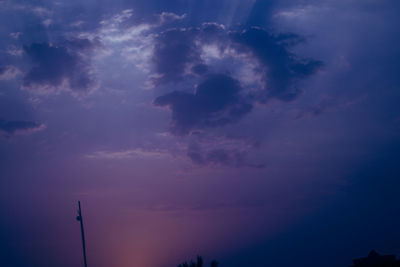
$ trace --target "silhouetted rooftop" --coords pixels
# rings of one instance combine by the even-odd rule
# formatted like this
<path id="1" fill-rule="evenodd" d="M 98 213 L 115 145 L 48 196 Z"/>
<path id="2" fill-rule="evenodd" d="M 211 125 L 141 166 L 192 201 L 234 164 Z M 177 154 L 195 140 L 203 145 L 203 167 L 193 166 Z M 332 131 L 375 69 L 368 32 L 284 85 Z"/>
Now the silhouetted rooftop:
<path id="1" fill-rule="evenodd" d="M 362 258 L 357 259 L 353 260 L 354 265 L 352 266 L 356 267 L 363 266 L 368 266 L 373 267 L 371 266 L 378 267 L 396 267 L 400 266 L 400 261 L 396 260 L 396 256 L 394 255 L 381 255 L 374 250 L 373 250 L 369 253 L 368 257 Z"/>

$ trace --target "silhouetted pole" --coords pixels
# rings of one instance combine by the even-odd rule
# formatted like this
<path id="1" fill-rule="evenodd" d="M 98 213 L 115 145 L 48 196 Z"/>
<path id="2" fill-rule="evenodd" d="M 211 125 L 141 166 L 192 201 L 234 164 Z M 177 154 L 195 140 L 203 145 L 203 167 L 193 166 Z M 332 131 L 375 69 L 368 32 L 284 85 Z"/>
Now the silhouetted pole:
<path id="1" fill-rule="evenodd" d="M 82 217 L 80 201 L 78 201 L 78 204 L 79 208 L 78 213 L 77 220 L 80 221 L 81 231 L 82 242 L 83 254 L 84 262 L 84 266 L 87 267 L 86 252 L 85 240 L 84 233 L 83 219 Z"/>

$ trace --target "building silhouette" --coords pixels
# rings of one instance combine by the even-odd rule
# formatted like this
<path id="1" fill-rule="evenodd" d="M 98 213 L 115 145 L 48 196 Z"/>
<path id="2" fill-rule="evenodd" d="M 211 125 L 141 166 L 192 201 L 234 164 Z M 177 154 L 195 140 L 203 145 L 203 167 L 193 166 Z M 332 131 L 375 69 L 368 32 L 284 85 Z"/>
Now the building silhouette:
<path id="1" fill-rule="evenodd" d="M 353 265 L 350 267 L 400 267 L 400 260 L 397 260 L 395 255 L 381 255 L 374 250 L 372 250 L 367 257 L 356 259 L 353 260 Z"/>

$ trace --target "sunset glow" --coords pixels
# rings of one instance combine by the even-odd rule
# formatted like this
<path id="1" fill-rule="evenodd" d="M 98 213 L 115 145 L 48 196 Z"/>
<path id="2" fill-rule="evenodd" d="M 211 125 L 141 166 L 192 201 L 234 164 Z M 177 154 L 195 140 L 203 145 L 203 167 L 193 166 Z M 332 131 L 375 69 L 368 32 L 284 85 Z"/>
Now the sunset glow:
<path id="1" fill-rule="evenodd" d="M 398 199 L 400 184 L 400 82 L 398 73 L 400 69 L 399 1 L 391 0 L 374 1 L 214 0 L 114 0 L 62 0 L 56 1 L 0 0 L 0 267 L 83 267 L 81 229 L 76 219 L 78 200 L 82 203 L 88 267 L 173 267 L 202 255 L 206 266 L 216 259 L 221 267 L 310 266 L 334 267 L 351 265 L 353 259 L 367 256 L 372 249 L 384 254 L 400 254 L 400 207 Z"/>

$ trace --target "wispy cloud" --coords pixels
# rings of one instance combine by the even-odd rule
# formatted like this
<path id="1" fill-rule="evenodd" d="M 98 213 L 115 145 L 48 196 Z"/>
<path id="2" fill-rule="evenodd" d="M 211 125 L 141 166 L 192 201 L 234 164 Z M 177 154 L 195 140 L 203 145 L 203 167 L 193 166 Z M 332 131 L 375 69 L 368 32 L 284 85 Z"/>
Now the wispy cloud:
<path id="1" fill-rule="evenodd" d="M 8 66 L 0 67 L 0 80 L 7 80 L 14 79 L 17 75 L 21 74 L 21 71 L 17 68 L 15 66 L 9 65 Z"/>
<path id="2" fill-rule="evenodd" d="M 155 149 L 153 150 L 147 150 L 140 148 L 135 148 L 137 149 L 117 150 L 108 150 L 96 151 L 89 154 L 85 155 L 86 158 L 93 159 L 99 159 L 120 160 L 124 159 L 143 158 L 162 158 L 171 157 L 171 156 L 168 152 L 160 150 Z"/>
<path id="3" fill-rule="evenodd" d="M 43 124 L 30 121 L 28 121 L 8 120 L 0 119 L 0 135 L 4 137 L 11 137 L 17 135 L 30 134 L 44 129 L 47 127 Z"/>

